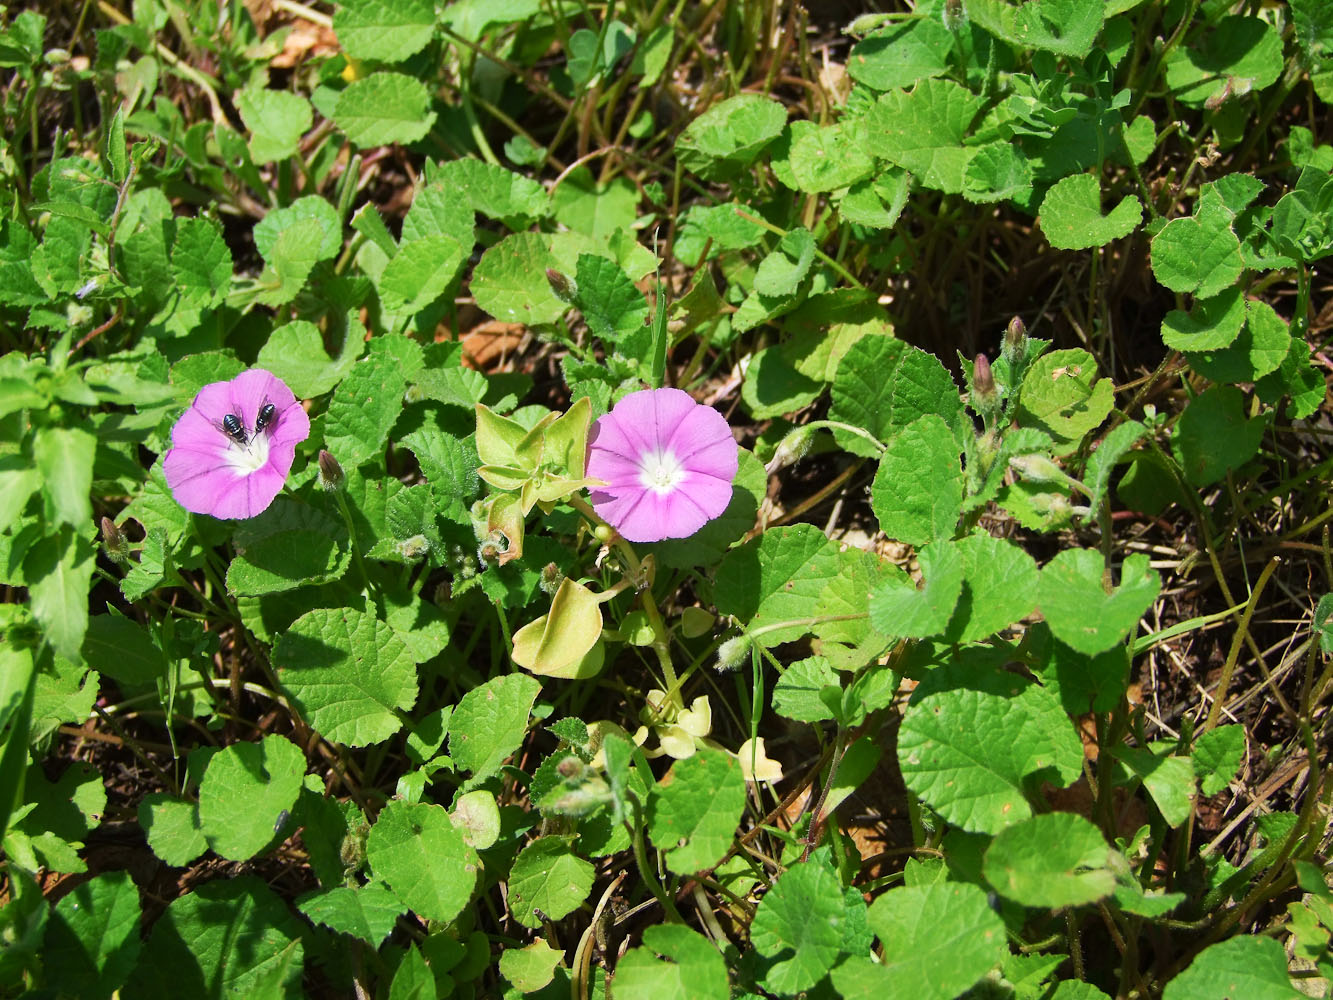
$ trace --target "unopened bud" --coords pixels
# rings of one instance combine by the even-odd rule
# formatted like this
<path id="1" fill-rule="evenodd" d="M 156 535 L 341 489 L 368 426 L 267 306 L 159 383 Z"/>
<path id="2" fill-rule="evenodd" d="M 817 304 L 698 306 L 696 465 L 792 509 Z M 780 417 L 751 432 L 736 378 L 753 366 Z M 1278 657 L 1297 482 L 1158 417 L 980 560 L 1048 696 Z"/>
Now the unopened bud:
<path id="1" fill-rule="evenodd" d="M 567 780 L 577 779 L 584 774 L 585 766 L 577 756 L 571 754 L 559 761 L 556 766 L 557 773 L 563 778 Z"/>
<path id="2" fill-rule="evenodd" d="M 321 450 L 318 455 L 317 461 L 319 472 L 319 484 L 324 491 L 333 492 L 341 490 L 345 482 L 345 475 L 340 465 L 334 456 L 327 450 Z"/>
<path id="3" fill-rule="evenodd" d="M 805 427 L 796 427 L 781 440 L 767 466 L 767 470 L 770 474 L 793 464 L 801 459 L 809 452 L 812 442 L 814 432 Z"/>
<path id="4" fill-rule="evenodd" d="M 115 523 L 108 517 L 103 516 L 101 520 L 101 529 L 105 552 L 110 559 L 119 564 L 124 564 L 128 562 L 128 550 L 126 540 L 123 533 Z"/>
<path id="5" fill-rule="evenodd" d="M 539 582 L 540 589 L 548 595 L 553 597 L 565 578 L 565 575 L 554 562 L 550 562 L 542 569 Z"/>
<path id="6" fill-rule="evenodd" d="M 1002 356 L 1012 366 L 1020 362 L 1026 354 L 1027 338 L 1026 329 L 1021 317 L 1015 316 L 1009 323 L 1005 332 L 1002 349 Z"/>
<path id="7" fill-rule="evenodd" d="M 568 276 L 553 268 L 547 268 L 545 273 L 552 292 L 562 301 L 568 303 L 573 301 L 577 294 L 577 288 L 575 284 Z"/>
<path id="8" fill-rule="evenodd" d="M 966 12 L 963 5 L 962 0 L 945 0 L 942 15 L 942 20 L 945 27 L 952 32 L 957 32 L 966 26 L 967 20 Z"/>
<path id="9" fill-rule="evenodd" d="M 1010 457 L 1009 466 L 1022 475 L 1024 479 L 1032 482 L 1039 483 L 1067 485 L 1070 477 L 1049 458 L 1039 454 Z"/>
<path id="10" fill-rule="evenodd" d="M 842 29 L 844 34 L 859 38 L 864 36 L 882 27 L 891 21 L 892 16 L 884 13 L 868 13 L 859 16 Z"/>
<path id="11" fill-rule="evenodd" d="M 972 383 L 972 400 L 973 408 L 989 420 L 999 406 L 999 395 L 988 358 L 983 354 L 977 354 L 974 364 Z"/>
<path id="12" fill-rule="evenodd" d="M 396 548 L 399 554 L 408 560 L 414 560 L 424 557 L 429 551 L 431 547 L 429 540 L 423 534 L 417 534 L 397 543 Z"/>
<path id="13" fill-rule="evenodd" d="M 718 648 L 715 666 L 719 671 L 728 671 L 738 669 L 750 652 L 752 641 L 748 635 L 740 635 L 726 641 Z"/>
<path id="14" fill-rule="evenodd" d="M 1034 511 L 1041 515 L 1060 521 L 1068 520 L 1075 512 L 1075 508 L 1066 495 L 1053 493 L 1038 493 L 1030 496 L 1029 501 Z"/>

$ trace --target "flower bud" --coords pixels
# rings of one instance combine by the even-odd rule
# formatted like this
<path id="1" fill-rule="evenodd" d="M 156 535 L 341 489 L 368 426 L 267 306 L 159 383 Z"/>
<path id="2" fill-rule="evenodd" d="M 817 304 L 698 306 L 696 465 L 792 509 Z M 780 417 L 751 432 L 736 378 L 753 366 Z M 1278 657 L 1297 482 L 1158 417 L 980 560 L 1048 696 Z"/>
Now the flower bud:
<path id="1" fill-rule="evenodd" d="M 945 0 L 942 15 L 942 20 L 945 27 L 952 32 L 957 32 L 967 25 L 967 17 L 962 0 Z"/>
<path id="2" fill-rule="evenodd" d="M 103 516 L 101 520 L 101 529 L 105 552 L 110 559 L 119 564 L 128 564 L 128 548 L 124 535 L 116 524 L 108 517 Z"/>
<path id="3" fill-rule="evenodd" d="M 397 543 L 396 548 L 399 554 L 404 558 L 410 561 L 414 561 L 425 556 L 429 551 L 431 546 L 429 540 L 423 534 L 417 534 Z"/>
<path id="4" fill-rule="evenodd" d="M 715 666 L 719 671 L 728 671 L 738 669 L 750 653 L 751 639 L 746 635 L 740 635 L 726 641 L 718 648 Z"/>
<path id="5" fill-rule="evenodd" d="M 999 395 L 988 358 L 983 354 L 978 354 L 974 363 L 971 400 L 974 410 L 989 421 L 999 408 L 1000 402 Z"/>
<path id="6" fill-rule="evenodd" d="M 1049 458 L 1039 454 L 1020 455 L 1009 458 L 1009 466 L 1030 482 L 1066 485 L 1069 481 L 1069 476 Z"/>
<path id="7" fill-rule="evenodd" d="M 891 21 L 891 15 L 871 12 L 859 16 L 842 29 L 844 34 L 859 38 L 863 37 L 880 28 Z"/>
<path id="8" fill-rule="evenodd" d="M 573 780 L 582 777 L 585 771 L 585 765 L 576 755 L 570 754 L 558 762 L 556 766 L 557 773 L 566 780 Z"/>
<path id="9" fill-rule="evenodd" d="M 547 268 L 545 274 L 552 292 L 563 302 L 569 303 L 573 301 L 577 294 L 576 284 L 568 276 L 553 268 Z"/>
<path id="10" fill-rule="evenodd" d="M 1021 362 L 1026 353 L 1027 341 L 1026 329 L 1021 317 L 1016 316 L 1009 322 L 1004 336 L 1002 350 L 1002 356 L 1009 365 L 1013 366 Z"/>
<path id="11" fill-rule="evenodd" d="M 319 472 L 319 484 L 326 492 L 337 492 L 343 488 L 345 481 L 345 475 L 340 465 L 333 455 L 327 450 L 321 450 L 318 455 L 317 461 Z"/>
<path id="12" fill-rule="evenodd" d="M 814 432 L 805 427 L 796 427 L 781 440 L 767 466 L 767 470 L 770 474 L 793 464 L 801 459 L 809 452 L 813 439 Z"/>
<path id="13" fill-rule="evenodd" d="M 565 578 L 565 575 L 554 562 L 550 562 L 542 569 L 539 582 L 540 588 L 549 596 L 553 597 Z"/>

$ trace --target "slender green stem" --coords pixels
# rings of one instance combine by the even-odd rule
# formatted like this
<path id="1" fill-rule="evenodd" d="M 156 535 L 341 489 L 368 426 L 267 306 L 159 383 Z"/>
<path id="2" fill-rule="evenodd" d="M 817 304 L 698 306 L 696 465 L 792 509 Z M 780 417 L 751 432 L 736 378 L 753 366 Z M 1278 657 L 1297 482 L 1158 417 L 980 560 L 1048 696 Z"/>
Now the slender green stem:
<path id="1" fill-rule="evenodd" d="M 362 555 L 355 528 L 345 496 L 342 490 L 335 491 L 336 500 L 349 536 L 349 543 L 353 556 L 366 591 L 368 595 L 375 595 L 375 590 Z"/>
<path id="2" fill-rule="evenodd" d="M 865 286 L 840 263 L 816 246 L 813 254 L 832 268 L 845 280 L 854 287 L 864 290 Z M 780 237 L 788 236 L 788 231 L 776 226 L 736 205 L 734 209 L 736 215 L 763 228 L 769 232 Z"/>

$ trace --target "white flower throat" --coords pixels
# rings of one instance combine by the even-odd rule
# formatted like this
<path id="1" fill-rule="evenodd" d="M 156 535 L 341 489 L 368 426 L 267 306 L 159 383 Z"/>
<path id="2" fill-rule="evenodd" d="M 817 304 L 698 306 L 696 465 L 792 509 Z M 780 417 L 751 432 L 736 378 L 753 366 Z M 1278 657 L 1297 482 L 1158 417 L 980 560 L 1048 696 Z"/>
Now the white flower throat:
<path id="1" fill-rule="evenodd" d="M 686 475 L 686 470 L 671 450 L 647 452 L 642 458 L 640 465 L 640 482 L 645 488 L 650 489 L 659 495 L 665 495 L 674 491 Z"/>
<path id="2" fill-rule="evenodd" d="M 258 471 L 267 464 L 269 455 L 269 435 L 265 433 L 256 433 L 250 437 L 247 443 L 243 445 L 228 438 L 228 446 L 223 456 L 225 464 L 239 476 L 246 476 Z"/>

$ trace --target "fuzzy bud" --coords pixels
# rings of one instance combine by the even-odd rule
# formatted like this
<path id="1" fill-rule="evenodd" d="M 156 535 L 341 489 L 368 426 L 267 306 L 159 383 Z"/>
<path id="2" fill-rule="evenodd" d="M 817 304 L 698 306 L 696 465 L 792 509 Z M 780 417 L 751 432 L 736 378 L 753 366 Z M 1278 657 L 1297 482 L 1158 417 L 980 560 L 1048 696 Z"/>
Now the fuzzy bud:
<path id="1" fill-rule="evenodd" d="M 585 771 L 585 764 L 576 756 L 571 754 L 559 761 L 556 766 L 557 773 L 566 780 L 574 780 L 582 777 Z"/>
<path id="2" fill-rule="evenodd" d="M 1020 317 L 1016 316 L 1009 322 L 1005 332 L 1002 349 L 1002 356 L 1011 367 L 1021 362 L 1026 353 L 1027 337 L 1025 325 Z"/>
<path id="3" fill-rule="evenodd" d="M 542 570 L 539 582 L 540 589 L 548 595 L 553 597 L 564 580 L 565 575 L 554 562 L 549 562 Z"/>
<path id="4" fill-rule="evenodd" d="M 942 20 L 945 27 L 952 32 L 958 32 L 967 25 L 967 17 L 962 0 L 945 0 L 942 15 Z"/>
<path id="5" fill-rule="evenodd" d="M 1037 483 L 1066 485 L 1069 481 L 1068 475 L 1048 457 L 1037 454 L 1010 457 L 1008 464 L 1026 480 Z"/>
<path id="6" fill-rule="evenodd" d="M 108 517 L 103 516 L 101 520 L 101 529 L 105 552 L 112 561 L 122 565 L 128 563 L 128 549 L 124 535 L 116 524 Z"/>
<path id="7" fill-rule="evenodd" d="M 397 552 L 404 558 L 410 561 L 414 561 L 425 556 L 431 548 L 430 542 L 423 534 L 418 534 L 400 541 L 396 545 Z"/>
<path id="8" fill-rule="evenodd" d="M 345 475 L 340 465 L 334 456 L 327 450 L 321 450 L 318 455 L 317 461 L 319 472 L 319 484 L 326 492 L 337 492 L 343 488 L 345 481 Z"/>
<path id="9" fill-rule="evenodd" d="M 752 642 L 748 635 L 740 635 L 727 640 L 718 648 L 715 666 L 719 671 L 729 671 L 738 669 L 749 654 Z"/>
<path id="10" fill-rule="evenodd" d="M 813 439 L 814 432 L 805 427 L 796 427 L 781 440 L 767 466 L 767 470 L 770 474 L 797 462 L 809 452 Z"/>

